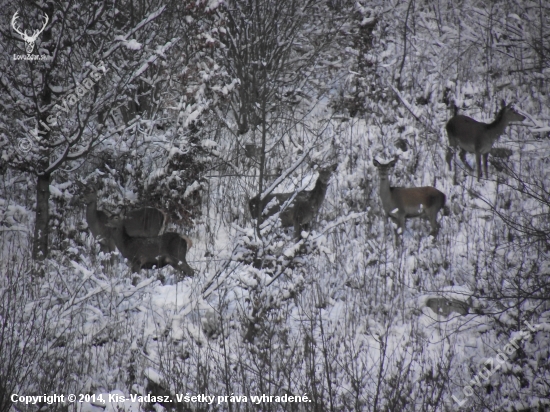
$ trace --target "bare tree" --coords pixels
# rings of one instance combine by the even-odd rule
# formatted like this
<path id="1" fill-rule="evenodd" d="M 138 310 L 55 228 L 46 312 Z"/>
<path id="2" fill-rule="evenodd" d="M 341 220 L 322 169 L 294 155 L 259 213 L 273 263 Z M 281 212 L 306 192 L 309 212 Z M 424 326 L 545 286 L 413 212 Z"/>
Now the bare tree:
<path id="1" fill-rule="evenodd" d="M 326 2 L 307 1 L 302 3 L 290 1 L 274 2 L 267 1 L 245 2 L 237 0 L 226 3 L 222 15 L 227 23 L 227 35 L 222 39 L 225 45 L 225 63 L 230 74 L 239 80 L 238 92 L 233 94 L 230 104 L 230 111 L 237 126 L 235 133 L 238 141 L 242 134 L 247 139 L 252 139 L 256 147 L 252 158 L 259 173 L 257 183 L 257 193 L 262 194 L 269 179 L 267 167 L 270 159 L 280 152 L 288 151 L 285 141 L 296 150 L 302 145 L 292 134 L 296 126 L 302 123 L 322 95 L 327 92 L 330 74 L 329 52 L 334 52 L 344 18 Z M 286 161 L 296 162 L 291 156 Z M 324 76 L 325 83 L 320 80 Z"/>

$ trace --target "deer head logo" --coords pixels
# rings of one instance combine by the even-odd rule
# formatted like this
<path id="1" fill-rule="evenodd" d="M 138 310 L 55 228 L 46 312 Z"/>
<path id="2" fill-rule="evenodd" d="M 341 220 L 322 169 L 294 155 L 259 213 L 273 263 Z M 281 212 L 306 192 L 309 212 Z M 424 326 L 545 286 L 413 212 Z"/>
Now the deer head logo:
<path id="1" fill-rule="evenodd" d="M 32 36 L 26 35 L 26 29 L 23 33 L 17 26 L 18 11 L 13 16 L 11 23 L 12 23 L 12 26 L 16 33 L 20 34 L 26 44 L 26 53 L 31 54 L 34 48 L 35 42 L 38 37 L 44 30 L 49 20 L 48 14 L 44 14 L 44 22 L 42 28 L 33 32 Z"/>

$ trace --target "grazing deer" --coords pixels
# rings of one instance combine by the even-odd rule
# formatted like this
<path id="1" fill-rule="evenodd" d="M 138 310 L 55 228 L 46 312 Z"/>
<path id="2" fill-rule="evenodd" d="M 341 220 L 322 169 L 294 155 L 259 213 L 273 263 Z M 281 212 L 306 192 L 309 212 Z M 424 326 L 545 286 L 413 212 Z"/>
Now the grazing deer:
<path id="1" fill-rule="evenodd" d="M 297 194 L 291 204 L 286 208 L 281 211 L 281 205 L 292 197 L 295 193 L 286 193 L 270 194 L 266 196 L 260 201 L 260 194 L 249 200 L 249 209 L 253 218 L 259 219 L 263 215 L 268 217 L 280 212 L 281 223 L 282 227 L 294 227 L 294 234 L 296 239 L 300 239 L 302 229 L 307 227 L 319 210 L 325 198 L 329 180 L 337 167 L 337 163 L 325 168 L 321 168 L 314 188 L 310 191 L 303 191 Z M 267 211 L 263 211 L 267 205 L 272 205 Z"/>
<path id="2" fill-rule="evenodd" d="M 156 208 L 147 207 L 128 212 L 123 221 L 125 229 L 129 236 L 140 237 L 157 236 L 163 232 L 166 221 L 166 217 L 164 213 Z M 106 253 L 115 251 L 115 243 L 110 228 L 106 226 L 109 220 L 110 216 L 106 213 L 97 209 L 97 191 L 95 188 L 86 191 L 82 198 L 87 207 L 86 210 L 86 220 L 94 238 L 98 239 L 101 251 Z"/>
<path id="3" fill-rule="evenodd" d="M 138 273 L 141 269 L 161 268 L 167 265 L 170 265 L 184 275 L 193 276 L 194 270 L 186 263 L 186 254 L 188 250 L 192 245 L 191 240 L 187 237 L 174 232 L 168 232 L 159 236 L 145 237 L 133 237 L 128 235 L 123 219 L 118 218 L 114 218 L 105 225 L 112 229 L 113 238 L 117 247 L 121 253 L 129 262 L 132 272 Z"/>
<path id="4" fill-rule="evenodd" d="M 446 125 L 446 129 L 450 146 L 447 152 L 446 159 L 451 170 L 451 163 L 454 156 L 454 150 L 458 145 L 460 148 L 460 158 L 466 167 L 471 171 L 474 169 L 467 163 L 464 152 L 475 153 L 477 168 L 477 180 L 479 181 L 482 174 L 481 167 L 481 157 L 483 154 L 485 177 L 488 178 L 488 156 L 494 143 L 503 133 L 507 125 L 513 121 L 522 121 L 526 118 L 515 111 L 511 104 L 506 106 L 503 100 L 501 109 L 493 122 L 489 124 L 477 121 L 469 117 L 462 115 L 456 115 L 450 119 Z"/>
<path id="5" fill-rule="evenodd" d="M 405 227 L 406 218 L 421 217 L 429 219 L 432 230 L 430 234 L 437 238 L 439 227 L 437 220 L 437 213 L 445 206 L 446 198 L 445 194 L 433 187 L 418 187 L 414 188 L 390 187 L 388 175 L 389 170 L 393 168 L 397 161 L 397 157 L 395 159 L 386 164 L 381 164 L 375 158 L 373 161 L 374 166 L 378 168 L 380 179 L 380 196 L 385 214 L 397 224 L 398 228 L 396 232 L 396 244 L 399 244 L 399 228 L 403 234 Z"/>

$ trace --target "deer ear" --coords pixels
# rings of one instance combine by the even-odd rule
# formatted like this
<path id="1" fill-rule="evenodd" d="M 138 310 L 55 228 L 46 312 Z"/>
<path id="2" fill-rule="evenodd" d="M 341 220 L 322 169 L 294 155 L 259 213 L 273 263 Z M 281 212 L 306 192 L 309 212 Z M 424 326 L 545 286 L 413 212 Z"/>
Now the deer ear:
<path id="1" fill-rule="evenodd" d="M 380 163 L 375 159 L 373 159 L 373 164 L 375 167 L 379 167 L 380 165 Z"/>
<path id="2" fill-rule="evenodd" d="M 501 102 L 501 107 L 504 108 L 506 107 L 506 103 L 504 99 L 502 99 Z"/>

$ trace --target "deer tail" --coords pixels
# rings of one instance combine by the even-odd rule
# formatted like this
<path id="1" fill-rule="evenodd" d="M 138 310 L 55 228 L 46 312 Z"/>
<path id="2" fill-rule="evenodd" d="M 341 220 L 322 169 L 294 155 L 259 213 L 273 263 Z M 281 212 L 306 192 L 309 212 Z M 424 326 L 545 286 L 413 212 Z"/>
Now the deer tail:
<path id="1" fill-rule="evenodd" d="M 193 244 L 192 240 L 188 237 L 184 235 L 180 235 L 182 239 L 183 238 L 186 241 L 187 245 L 187 249 L 189 250 L 193 245 Z"/>

